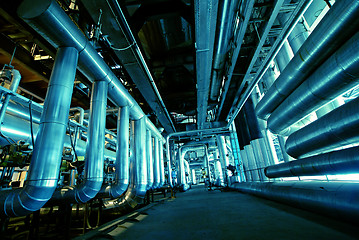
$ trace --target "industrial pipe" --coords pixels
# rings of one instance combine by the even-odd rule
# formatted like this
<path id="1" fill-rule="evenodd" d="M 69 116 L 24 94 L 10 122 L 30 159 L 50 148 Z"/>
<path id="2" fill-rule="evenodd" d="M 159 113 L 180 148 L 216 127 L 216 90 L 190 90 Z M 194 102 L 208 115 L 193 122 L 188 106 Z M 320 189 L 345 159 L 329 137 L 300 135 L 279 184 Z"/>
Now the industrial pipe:
<path id="1" fill-rule="evenodd" d="M 232 0 L 225 0 L 219 2 L 219 24 L 218 33 L 216 34 L 214 50 L 212 73 L 211 81 L 210 98 L 211 101 L 217 101 L 219 95 L 222 82 L 224 64 L 225 64 L 227 57 L 227 53 L 229 49 L 230 42 L 232 35 L 235 23 L 234 19 L 237 11 L 236 11 L 239 6 L 238 0 L 230 1 Z"/>
<path id="2" fill-rule="evenodd" d="M 284 177 L 303 176 L 312 176 L 334 174 L 350 174 L 359 172 L 359 147 L 355 147 L 346 149 L 335 151 L 318 155 L 289 162 L 270 166 L 265 168 L 264 172 L 267 177 L 272 178 Z"/>
<path id="3" fill-rule="evenodd" d="M 357 33 L 349 40 L 336 52 L 328 59 L 293 92 L 276 108 L 268 119 L 268 128 L 272 131 L 270 132 L 278 133 L 312 112 L 359 84 L 359 56 L 357 53 L 359 50 L 359 33 Z"/>
<path id="4" fill-rule="evenodd" d="M 133 155 L 130 166 L 130 170 L 131 178 L 129 187 L 124 196 L 114 201 L 115 206 L 119 208 L 119 211 L 126 212 L 135 208 L 138 204 L 142 203 L 147 191 L 147 170 L 146 143 L 146 129 L 145 127 L 147 119 L 143 118 L 139 120 L 133 121 L 132 133 L 134 138 Z"/>
<path id="5" fill-rule="evenodd" d="M 290 93 L 294 90 L 319 66 L 335 51 L 336 46 L 340 46 L 352 36 L 357 30 L 359 23 L 359 1 L 337 1 L 318 25 L 294 57 L 264 96 L 258 104 L 256 108 L 257 115 L 262 119 L 266 119 Z"/>
<path id="6" fill-rule="evenodd" d="M 40 209 L 51 197 L 57 186 L 63 148 L 67 126 L 69 113 L 78 57 L 78 52 L 75 48 L 69 47 L 65 47 L 58 49 L 56 56 L 54 66 L 51 75 L 48 89 L 45 100 L 43 113 L 41 119 L 38 133 L 35 140 L 35 144 L 26 182 L 23 188 L 1 193 L 0 202 L 3 207 L 0 211 L 8 216 L 21 216 Z"/>
<path id="7" fill-rule="evenodd" d="M 163 142 L 160 141 L 159 144 L 159 150 L 160 166 L 160 187 L 163 187 L 165 183 L 165 172 L 164 167 L 163 150 Z"/>
<path id="8" fill-rule="evenodd" d="M 339 218 L 345 221 L 349 221 L 357 224 L 359 216 L 359 198 L 357 197 L 359 194 L 359 184 L 356 182 L 314 182 L 292 181 L 287 181 L 285 182 L 255 183 L 236 183 L 231 185 L 232 189 L 262 197 L 289 205 L 336 218 L 337 220 Z"/>
<path id="9" fill-rule="evenodd" d="M 19 71 L 15 69 L 12 69 L 11 71 L 12 75 L 12 78 L 9 89 L 10 91 L 16 93 L 18 87 L 21 79 L 21 75 Z M 5 114 L 6 111 L 11 97 L 11 93 L 7 93 L 5 97 L 2 102 L 2 105 L 0 111 L 0 124 L 2 124 Z M 10 71 L 10 70 L 4 70 L 6 71 Z"/>
<path id="10" fill-rule="evenodd" d="M 103 81 L 94 81 L 91 97 L 88 135 L 86 149 L 84 175 L 84 180 L 76 189 L 75 198 L 77 202 L 84 203 L 95 197 L 100 190 L 102 185 L 104 173 L 103 169 L 104 167 L 104 152 L 106 115 L 107 97 L 107 82 Z"/>
<path id="11" fill-rule="evenodd" d="M 153 188 L 155 186 L 154 181 L 154 169 L 153 164 L 154 166 L 153 158 L 153 154 L 152 139 L 151 132 L 152 131 L 148 130 L 146 132 L 146 146 L 147 164 L 147 171 L 148 183 L 147 190 L 149 190 Z"/>
<path id="12" fill-rule="evenodd" d="M 154 146 L 153 155 L 154 153 L 153 160 L 153 165 L 154 179 L 153 188 L 156 189 L 160 187 L 161 178 L 160 175 L 160 165 L 159 152 L 159 148 L 160 142 L 158 138 L 154 138 Z"/>
<path id="13" fill-rule="evenodd" d="M 119 108 L 117 126 L 117 141 L 116 150 L 115 173 L 115 183 L 111 186 L 109 191 L 112 198 L 116 198 L 124 194 L 128 187 L 129 183 L 129 109 L 126 105 L 126 107 Z"/>
<path id="14" fill-rule="evenodd" d="M 359 97 L 330 112 L 319 119 L 294 133 L 288 137 L 286 144 L 286 150 L 288 154 L 295 158 L 311 155 L 343 146 L 359 142 L 359 111 L 358 113 Z"/>
<path id="15" fill-rule="evenodd" d="M 46 39 L 50 44 L 56 48 L 60 46 L 70 46 L 76 48 L 79 52 L 79 60 L 78 69 L 92 82 L 96 80 L 102 80 L 108 82 L 108 95 L 112 102 L 113 102 L 120 107 L 129 106 L 131 119 L 138 120 L 144 117 L 147 118 L 135 100 L 128 92 L 87 39 L 57 3 L 53 0 L 25 0 L 18 9 L 18 15 L 27 23 Z"/>

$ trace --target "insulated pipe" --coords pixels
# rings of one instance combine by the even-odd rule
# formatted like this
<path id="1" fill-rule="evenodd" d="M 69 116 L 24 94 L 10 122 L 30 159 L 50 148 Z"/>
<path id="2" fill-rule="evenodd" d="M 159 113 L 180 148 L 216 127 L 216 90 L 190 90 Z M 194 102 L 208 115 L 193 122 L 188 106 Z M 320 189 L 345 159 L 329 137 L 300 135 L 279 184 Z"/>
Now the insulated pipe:
<path id="1" fill-rule="evenodd" d="M 355 147 L 351 148 L 322 154 L 285 163 L 275 165 L 265 168 L 265 173 L 267 177 L 272 178 L 284 177 L 303 176 L 312 176 L 334 174 L 350 174 L 359 172 L 359 147 Z"/>
<path id="2" fill-rule="evenodd" d="M 256 110 L 258 116 L 263 119 L 266 119 L 288 95 L 300 85 L 316 68 L 322 64 L 324 60 L 330 56 L 335 51 L 336 47 L 341 45 L 356 32 L 359 24 L 359 1 L 337 1 L 325 16 L 312 33 L 275 82 L 257 105 Z"/>
<path id="3" fill-rule="evenodd" d="M 268 128 L 272 131 L 270 132 L 278 133 L 312 112 L 359 84 L 359 54 L 357 54 L 359 50 L 359 33 L 357 33 L 349 40 L 336 52 L 328 59 L 309 77 L 293 92 L 276 108 L 268 119 Z"/>
<path id="4" fill-rule="evenodd" d="M 57 186 L 63 148 L 68 120 L 68 118 L 76 71 L 76 67 L 78 58 L 78 51 L 74 48 L 68 47 L 58 48 L 44 104 L 44 108 L 40 123 L 39 130 L 37 135 L 26 182 L 23 188 L 15 190 L 1 196 L 0 201 L 3 207 L 0 211 L 8 216 L 22 216 L 34 211 L 39 210 L 51 197 Z"/>
<path id="5" fill-rule="evenodd" d="M 90 112 L 88 134 L 86 148 L 84 176 L 84 180 L 76 189 L 75 198 L 77 202 L 84 203 L 95 197 L 100 190 L 102 185 L 104 173 L 103 169 L 104 165 L 104 155 L 105 133 L 107 97 L 107 82 L 103 81 L 94 81 L 91 97 Z"/>
<path id="6" fill-rule="evenodd" d="M 108 83 L 108 94 L 110 99 L 119 107 L 129 106 L 131 119 L 138 120 L 145 116 L 145 115 L 138 104 L 121 83 L 114 74 L 83 34 L 62 9 L 54 0 L 25 0 L 18 9 L 18 15 L 41 35 L 53 46 L 57 48 L 60 46 L 70 46 L 76 48 L 79 52 L 79 63 L 78 68 L 90 81 L 103 80 Z"/>
<path id="7" fill-rule="evenodd" d="M 116 159 L 115 164 L 115 183 L 111 187 L 109 192 L 112 198 L 116 198 L 124 194 L 128 187 L 129 183 L 129 107 L 125 107 L 119 108 L 118 112 L 117 131 Z"/>
<path id="8" fill-rule="evenodd" d="M 146 121 L 144 117 L 141 119 L 133 122 L 134 126 L 132 130 L 134 135 L 133 155 L 130 166 L 131 172 L 130 170 L 131 177 L 130 184 L 124 196 L 116 200 L 114 204 L 118 207 L 120 211 L 126 212 L 135 208 L 138 204 L 142 203 L 147 191 L 147 169 L 146 144 Z"/>
<path id="9" fill-rule="evenodd" d="M 160 187 L 164 186 L 165 182 L 165 174 L 164 167 L 163 150 L 163 144 L 161 141 L 159 144 L 159 150 L 160 166 L 160 176 L 161 178 L 160 183 Z"/>
<path id="10" fill-rule="evenodd" d="M 172 179 L 171 176 L 172 169 L 170 168 L 171 160 L 174 160 L 169 157 L 171 157 L 169 145 L 170 139 L 173 137 L 187 136 L 204 135 L 210 135 L 219 134 L 223 133 L 228 132 L 229 125 L 224 127 L 212 128 L 206 129 L 194 130 L 179 132 L 172 133 L 167 135 L 166 140 L 166 156 L 169 161 L 169 169 L 168 167 L 169 172 L 170 186 L 173 187 Z"/>
<path id="11" fill-rule="evenodd" d="M 305 155 L 312 155 L 320 152 L 327 151 L 331 149 L 359 142 L 359 111 L 358 113 L 359 97 L 353 100 L 325 115 L 316 121 L 299 130 L 288 137 L 286 144 L 287 153 L 295 158 Z"/>
<path id="12" fill-rule="evenodd" d="M 223 173 L 224 171 L 225 175 L 226 179 L 225 178 L 226 183 L 228 183 L 229 177 L 229 171 L 227 168 L 229 164 L 229 160 L 228 159 L 225 138 L 224 136 L 218 136 L 217 134 L 216 139 L 217 137 L 217 142 L 220 155 L 221 168 L 221 172 L 223 180 L 224 180 Z"/>
<path id="13" fill-rule="evenodd" d="M 261 138 L 263 137 L 261 132 L 257 117 L 255 113 L 254 106 L 252 99 L 253 98 L 248 98 L 248 99 L 244 105 L 243 110 L 244 110 L 245 118 L 248 128 L 250 135 L 250 141 Z"/>
<path id="14" fill-rule="evenodd" d="M 212 101 L 217 101 L 219 95 L 222 82 L 223 73 L 223 68 L 227 57 L 227 53 L 229 49 L 230 42 L 232 35 L 235 22 L 234 18 L 237 11 L 236 10 L 239 6 L 238 0 L 230 1 L 232 0 L 224 0 L 219 3 L 219 27 L 218 26 L 215 42 L 213 63 L 212 72 L 211 82 L 210 99 Z"/>
<path id="15" fill-rule="evenodd" d="M 252 194 L 261 197 L 276 201 L 296 207 L 337 218 L 343 219 L 345 221 L 350 221 L 356 224 L 358 223 L 359 213 L 359 197 L 359 184 L 356 182 L 312 182 L 290 181 L 284 182 L 254 183 L 236 183 L 231 185 L 231 188 L 242 192 Z"/>
<path id="16" fill-rule="evenodd" d="M 159 138 L 154 138 L 154 146 L 153 155 L 154 153 L 153 160 L 153 165 L 154 179 L 153 188 L 156 189 L 160 187 L 161 178 L 160 175 L 160 166 L 159 151 L 159 147 L 160 143 L 158 139 Z"/>
<path id="17" fill-rule="evenodd" d="M 153 164 L 154 166 L 153 158 L 153 154 L 152 139 L 151 132 L 152 131 L 148 130 L 146 132 L 146 144 L 147 162 L 147 173 L 148 181 L 147 190 L 153 189 L 152 188 L 155 186 L 154 181 L 154 171 Z"/>
<path id="18" fill-rule="evenodd" d="M 12 78 L 9 89 L 12 92 L 16 93 L 18 87 L 21 79 L 21 75 L 19 71 L 15 69 L 12 69 Z M 9 92 L 5 97 L 3 101 L 2 100 L 2 105 L 0 111 L 0 124 L 2 124 L 5 114 L 6 111 L 8 107 L 9 101 L 11 97 L 11 95 Z"/>
<path id="19" fill-rule="evenodd" d="M 303 23 L 304 19 L 303 15 L 300 22 L 299 20 L 298 22 L 289 35 L 287 39 L 290 46 L 294 54 L 296 54 L 309 35 L 309 33 Z M 279 14 L 278 19 L 281 25 L 284 26 L 287 20 L 290 13 L 284 13 L 280 15 Z"/>

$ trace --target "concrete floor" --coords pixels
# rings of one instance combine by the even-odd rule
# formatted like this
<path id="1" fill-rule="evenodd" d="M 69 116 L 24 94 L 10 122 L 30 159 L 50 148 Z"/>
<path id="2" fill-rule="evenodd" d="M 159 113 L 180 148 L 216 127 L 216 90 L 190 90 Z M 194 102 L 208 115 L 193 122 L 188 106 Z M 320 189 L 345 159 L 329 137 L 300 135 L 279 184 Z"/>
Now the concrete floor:
<path id="1" fill-rule="evenodd" d="M 359 228 L 305 211 L 237 192 L 208 191 L 202 186 L 197 186 L 184 193 L 177 193 L 177 198 L 164 201 L 133 216 L 123 222 L 112 227 L 110 231 L 86 239 L 126 239 L 130 240 L 168 239 L 182 239 L 186 240 L 195 239 L 248 239 L 252 240 L 259 239 L 332 239 L 340 240 L 347 239 L 359 239 Z"/>

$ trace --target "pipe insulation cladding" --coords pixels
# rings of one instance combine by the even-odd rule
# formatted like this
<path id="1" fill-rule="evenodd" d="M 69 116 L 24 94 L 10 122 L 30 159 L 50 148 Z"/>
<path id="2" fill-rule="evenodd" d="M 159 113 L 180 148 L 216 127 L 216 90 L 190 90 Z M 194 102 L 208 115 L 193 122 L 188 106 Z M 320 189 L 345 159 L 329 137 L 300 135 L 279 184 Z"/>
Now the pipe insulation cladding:
<path id="1" fill-rule="evenodd" d="M 296 207 L 337 218 L 356 224 L 358 223 L 359 213 L 359 184 L 356 182 L 315 182 L 287 181 L 285 182 L 253 183 L 235 183 L 230 186 L 230 188 L 246 193 L 252 194 L 257 196 L 262 197 Z"/>
<path id="2" fill-rule="evenodd" d="M 293 92 L 275 109 L 268 119 L 268 127 L 272 133 L 279 133 L 312 112 L 354 87 L 359 84 L 359 33 L 357 33 L 349 40 L 336 52 L 329 58 L 308 78 Z"/>
<path id="3" fill-rule="evenodd" d="M 328 12 L 289 63 L 258 104 L 256 108 L 257 116 L 263 119 L 267 119 L 269 116 L 279 105 L 284 100 L 317 68 L 341 45 L 357 32 L 359 24 L 359 1 L 344 0 L 342 1 L 337 1 Z"/>
<path id="4" fill-rule="evenodd" d="M 78 52 L 75 48 L 69 47 L 63 47 L 58 49 L 52 71 L 41 118 L 38 132 L 35 141 L 34 148 L 26 182 L 23 188 L 9 191 L 10 192 L 2 192 L 0 199 L 1 208 L 0 213 L 10 216 L 22 216 L 38 210 L 51 198 L 57 186 L 60 167 L 68 120 L 68 118 L 76 71 L 76 67 L 78 59 Z"/>
<path id="5" fill-rule="evenodd" d="M 315 121 L 294 133 L 289 136 L 286 142 L 286 150 L 288 154 L 295 158 L 298 158 L 304 156 L 314 155 L 318 153 L 331 150 L 331 149 L 359 142 L 359 113 L 358 109 L 359 103 L 359 97 L 353 100 L 332 111 Z"/>
<path id="6" fill-rule="evenodd" d="M 270 178 L 286 177 L 305 176 L 313 176 L 333 174 L 350 174 L 359 172 L 359 147 L 355 147 L 346 149 L 335 151 L 296 160 L 266 167 L 264 171 L 266 176 Z"/>

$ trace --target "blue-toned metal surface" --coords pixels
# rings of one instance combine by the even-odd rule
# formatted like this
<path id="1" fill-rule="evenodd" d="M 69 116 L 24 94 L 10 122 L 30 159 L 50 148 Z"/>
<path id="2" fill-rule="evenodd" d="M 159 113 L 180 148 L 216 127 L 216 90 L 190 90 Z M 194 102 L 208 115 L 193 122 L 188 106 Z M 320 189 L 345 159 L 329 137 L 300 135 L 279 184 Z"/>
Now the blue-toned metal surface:
<path id="1" fill-rule="evenodd" d="M 266 176 L 270 178 L 286 177 L 301 176 L 314 176 L 318 175 L 339 174 L 344 174 L 359 173 L 359 147 L 354 147 L 348 149 L 340 150 L 305 158 L 300 159 L 286 163 L 283 163 L 267 167 L 265 171 Z"/>
<path id="2" fill-rule="evenodd" d="M 268 127 L 272 133 L 278 133 L 327 103 L 354 87 L 359 83 L 359 33 L 357 33 L 336 52 L 328 59 L 293 92 L 276 108 L 268 119 Z"/>
<path id="3" fill-rule="evenodd" d="M 359 97 L 347 103 L 325 115 L 316 121 L 297 131 L 289 136 L 286 142 L 286 150 L 288 154 L 295 158 L 312 155 L 335 148 L 359 142 L 359 114 L 358 110 L 359 102 Z"/>
<path id="4" fill-rule="evenodd" d="M 76 201 L 84 203 L 95 197 L 101 188 L 104 176 L 104 154 L 105 134 L 107 95 L 107 81 L 95 81 L 92 89 L 90 111 L 88 134 L 85 159 L 84 177 L 84 181 L 77 187 L 75 195 Z"/>
<path id="5" fill-rule="evenodd" d="M 258 104 L 256 108 L 257 115 L 261 118 L 266 119 L 289 94 L 294 90 L 319 66 L 334 52 L 337 47 L 342 45 L 346 41 L 356 32 L 359 24 L 359 1 L 343 0 L 345 1 L 337 1 L 308 38 L 294 57 Z"/>
<path id="6" fill-rule="evenodd" d="M 279 202 L 322 214 L 346 221 L 351 221 L 356 225 L 359 217 L 359 184 L 356 182 L 315 182 L 287 181 L 285 182 L 257 183 L 236 183 L 231 185 L 232 189 L 262 197 Z"/>
<path id="7" fill-rule="evenodd" d="M 52 72 L 41 118 L 38 133 L 35 140 L 35 144 L 26 182 L 23 188 L 11 192 L 7 195 L 5 200 L 1 199 L 4 209 L 0 209 L 8 216 L 21 216 L 40 209 L 51 197 L 57 185 L 65 137 L 72 94 L 76 71 L 76 67 L 78 58 L 78 52 L 75 48 L 69 47 L 63 47 L 58 50 Z"/>

